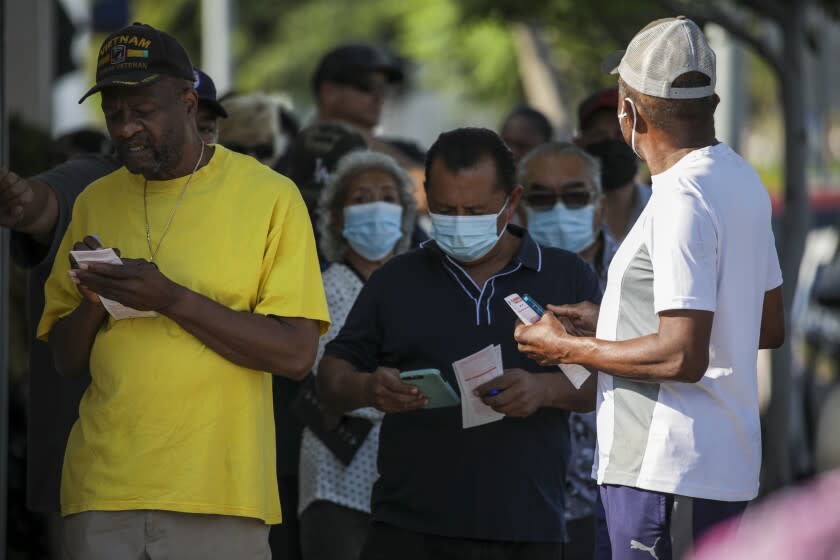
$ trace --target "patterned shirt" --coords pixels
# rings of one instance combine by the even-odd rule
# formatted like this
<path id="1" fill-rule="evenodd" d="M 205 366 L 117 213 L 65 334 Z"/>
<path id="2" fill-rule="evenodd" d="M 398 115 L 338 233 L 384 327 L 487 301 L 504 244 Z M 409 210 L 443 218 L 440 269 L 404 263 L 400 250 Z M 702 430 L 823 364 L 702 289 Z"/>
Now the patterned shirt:
<path id="1" fill-rule="evenodd" d="M 329 501 L 349 508 L 369 513 L 372 486 L 378 476 L 376 464 L 382 413 L 374 408 L 365 408 L 347 413 L 351 416 L 362 417 L 374 422 L 373 428 L 349 465 L 345 467 L 308 428 L 304 430 L 301 453 L 299 477 L 300 481 L 299 513 L 303 512 L 312 503 L 319 500 Z M 363 285 L 362 279 L 348 266 L 341 264 L 332 264 L 322 274 L 332 324 L 329 330 L 320 340 L 314 371 L 316 371 L 327 343 L 339 333 Z"/>

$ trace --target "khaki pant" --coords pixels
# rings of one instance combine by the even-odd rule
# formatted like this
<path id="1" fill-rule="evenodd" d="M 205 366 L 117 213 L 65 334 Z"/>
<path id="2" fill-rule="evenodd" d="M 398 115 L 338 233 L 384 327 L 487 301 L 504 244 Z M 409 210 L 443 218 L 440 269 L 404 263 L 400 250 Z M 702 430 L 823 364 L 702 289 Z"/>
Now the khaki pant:
<path id="1" fill-rule="evenodd" d="M 90 511 L 65 517 L 63 531 L 64 560 L 272 560 L 268 541 L 269 526 L 257 519 L 241 517 L 182 513 L 152 510 L 128 511 Z"/>

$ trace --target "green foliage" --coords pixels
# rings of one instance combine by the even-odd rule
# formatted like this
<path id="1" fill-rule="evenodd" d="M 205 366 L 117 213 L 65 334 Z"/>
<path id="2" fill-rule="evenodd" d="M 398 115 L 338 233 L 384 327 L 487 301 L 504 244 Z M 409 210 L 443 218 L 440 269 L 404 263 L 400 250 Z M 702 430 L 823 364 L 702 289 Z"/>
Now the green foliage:
<path id="1" fill-rule="evenodd" d="M 663 8 L 664 0 L 639 0 L 630 3 L 611 0 L 433 0 L 358 0 L 350 4 L 341 0 L 243 0 L 233 1 L 234 34 L 232 38 L 235 89 L 242 91 L 258 89 L 288 92 L 299 107 L 311 104 L 309 84 L 313 68 L 323 53 L 338 43 L 356 40 L 387 45 L 414 63 L 414 86 L 449 91 L 457 95 L 500 110 L 521 101 L 522 92 L 510 23 L 515 22 L 538 23 L 570 101 L 574 103 L 594 89 L 615 83 L 615 78 L 601 73 L 600 63 L 610 52 L 623 47 L 638 30 L 652 19 L 674 15 Z M 187 47 L 200 67 L 200 0 L 134 0 L 132 17 L 173 32 Z M 765 83 L 768 75 L 764 70 L 757 103 L 765 107 L 774 84 Z M 817 0 L 829 16 L 840 16 L 840 0 Z M 740 4 L 745 0 L 728 0 Z"/>
<path id="2" fill-rule="evenodd" d="M 594 89 L 615 84 L 615 78 L 602 73 L 600 67 L 604 58 L 617 49 L 623 48 L 634 34 L 650 20 L 667 15 L 656 0 L 639 0 L 629 3 L 606 0 L 589 0 L 582 2 L 571 0 L 535 0 L 527 2 L 516 0 L 465 0 L 463 4 L 466 21 L 484 14 L 510 21 L 519 21 L 539 24 L 546 42 L 551 52 L 552 62 L 558 71 L 569 99 L 574 102 L 582 98 Z"/>
<path id="3" fill-rule="evenodd" d="M 341 42 L 364 41 L 387 46 L 408 59 L 419 69 L 415 85 L 438 89 L 443 88 L 484 103 L 509 106 L 519 100 L 521 92 L 512 37 L 506 22 L 496 17 L 471 17 L 467 22 L 458 0 L 359 0 L 351 4 L 337 0 L 314 0 L 279 3 L 273 0 L 244 0 L 234 3 L 234 32 L 232 37 L 235 89 L 241 91 L 258 89 L 288 92 L 300 105 L 310 103 L 310 77 L 318 60 L 328 50 Z M 200 9 L 199 0 L 135 0 L 133 17 L 171 32 L 187 46 L 195 62 L 201 67 L 199 33 Z"/>
<path id="4" fill-rule="evenodd" d="M 510 105 L 517 101 L 520 95 L 519 77 L 516 68 L 516 56 L 509 28 L 502 20 L 492 17 L 476 18 L 466 22 L 457 2 L 453 0 L 413 0 L 402 3 L 401 23 L 398 44 L 401 51 L 414 60 L 425 63 L 421 82 L 433 88 L 447 88 L 459 94 L 490 104 Z"/>

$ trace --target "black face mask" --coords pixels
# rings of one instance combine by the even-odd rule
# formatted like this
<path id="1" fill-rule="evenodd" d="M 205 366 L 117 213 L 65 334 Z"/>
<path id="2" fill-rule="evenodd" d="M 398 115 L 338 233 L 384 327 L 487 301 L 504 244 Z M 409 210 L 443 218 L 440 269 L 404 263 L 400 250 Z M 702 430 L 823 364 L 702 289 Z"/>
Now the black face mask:
<path id="1" fill-rule="evenodd" d="M 605 192 L 609 192 L 625 185 L 632 181 L 638 170 L 638 160 L 632 150 L 623 140 L 609 139 L 598 142 L 583 147 L 587 152 L 600 160 L 601 164 L 601 171 L 602 187 Z"/>

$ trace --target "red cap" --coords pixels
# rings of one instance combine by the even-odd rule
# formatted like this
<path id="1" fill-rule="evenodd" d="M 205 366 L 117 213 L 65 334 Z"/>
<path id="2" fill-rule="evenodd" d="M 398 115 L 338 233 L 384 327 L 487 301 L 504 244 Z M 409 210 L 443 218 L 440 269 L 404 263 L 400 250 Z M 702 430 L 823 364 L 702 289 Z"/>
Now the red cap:
<path id="1" fill-rule="evenodd" d="M 585 121 L 595 112 L 602 109 L 610 109 L 615 112 L 618 105 L 618 88 L 616 87 L 602 89 L 594 93 L 585 99 L 578 107 L 578 128 L 583 130 Z"/>

